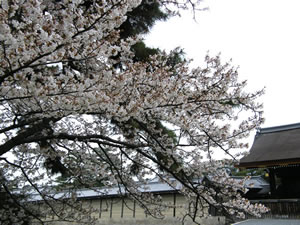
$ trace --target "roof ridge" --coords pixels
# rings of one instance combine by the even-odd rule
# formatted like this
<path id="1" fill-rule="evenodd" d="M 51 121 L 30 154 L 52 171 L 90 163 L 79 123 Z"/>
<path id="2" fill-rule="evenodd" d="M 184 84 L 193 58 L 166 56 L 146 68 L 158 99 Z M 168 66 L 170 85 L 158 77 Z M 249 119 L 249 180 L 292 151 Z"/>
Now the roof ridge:
<path id="1" fill-rule="evenodd" d="M 300 123 L 293 123 L 295 124 L 291 124 L 276 126 L 263 128 L 259 128 L 258 130 L 258 134 L 268 133 L 284 131 L 294 129 L 300 129 Z"/>

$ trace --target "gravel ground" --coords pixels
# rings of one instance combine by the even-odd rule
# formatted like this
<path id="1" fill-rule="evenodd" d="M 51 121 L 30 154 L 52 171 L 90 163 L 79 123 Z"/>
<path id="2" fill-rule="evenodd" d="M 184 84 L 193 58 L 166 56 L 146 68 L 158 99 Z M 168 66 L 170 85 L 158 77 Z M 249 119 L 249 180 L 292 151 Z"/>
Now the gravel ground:
<path id="1" fill-rule="evenodd" d="M 300 220 L 296 220 L 280 219 L 250 219 L 248 220 L 232 224 L 235 225 L 300 225 Z"/>

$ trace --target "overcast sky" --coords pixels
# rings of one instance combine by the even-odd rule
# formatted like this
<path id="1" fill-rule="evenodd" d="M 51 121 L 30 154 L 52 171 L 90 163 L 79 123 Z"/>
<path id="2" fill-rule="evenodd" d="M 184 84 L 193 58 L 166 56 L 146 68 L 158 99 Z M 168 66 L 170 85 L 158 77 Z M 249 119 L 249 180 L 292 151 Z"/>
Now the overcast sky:
<path id="1" fill-rule="evenodd" d="M 146 39 L 146 43 L 151 46 L 167 50 L 180 46 L 184 48 L 188 58 L 193 58 L 195 62 L 201 64 L 207 51 L 214 55 L 221 52 L 221 57 L 224 61 L 232 58 L 233 64 L 240 67 L 239 72 L 241 80 L 248 79 L 249 89 L 255 90 L 266 87 L 266 93 L 260 100 L 264 105 L 264 116 L 267 122 L 261 127 L 267 127 L 300 122 L 300 83 L 300 60 L 299 56 L 300 52 L 300 0 L 206 0 L 204 4 L 209 6 L 209 10 L 197 13 L 196 23 L 191 13 L 186 13 L 180 18 L 173 18 L 165 22 L 157 23 Z"/>

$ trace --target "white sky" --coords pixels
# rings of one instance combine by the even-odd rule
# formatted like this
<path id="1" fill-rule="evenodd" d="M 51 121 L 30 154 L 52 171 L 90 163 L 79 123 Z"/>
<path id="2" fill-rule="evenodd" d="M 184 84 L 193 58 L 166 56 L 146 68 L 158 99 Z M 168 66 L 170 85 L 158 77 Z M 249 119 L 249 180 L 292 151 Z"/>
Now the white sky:
<path id="1" fill-rule="evenodd" d="M 157 23 L 145 40 L 148 46 L 163 48 L 168 51 L 178 46 L 184 48 L 188 58 L 194 58 L 195 64 L 201 64 L 208 49 L 211 55 L 215 55 L 221 52 L 221 57 L 224 61 L 232 58 L 233 64 L 240 67 L 239 72 L 241 80 L 248 80 L 249 89 L 256 90 L 266 87 L 266 93 L 260 100 L 264 105 L 264 116 L 267 122 L 261 127 L 267 127 L 300 122 L 300 105 L 299 100 L 300 94 L 300 60 L 299 56 L 300 52 L 300 0 L 206 0 L 204 5 L 208 5 L 210 9 L 207 11 L 198 12 L 197 17 L 195 22 L 191 13 L 186 13 L 180 18 L 173 18 L 165 22 Z"/>

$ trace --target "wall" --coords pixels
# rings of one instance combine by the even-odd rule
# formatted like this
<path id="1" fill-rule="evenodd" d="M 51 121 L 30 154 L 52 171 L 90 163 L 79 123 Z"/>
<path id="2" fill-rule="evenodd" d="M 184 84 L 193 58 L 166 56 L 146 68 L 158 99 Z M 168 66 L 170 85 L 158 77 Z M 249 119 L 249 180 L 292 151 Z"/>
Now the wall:
<path id="1" fill-rule="evenodd" d="M 134 201 L 128 198 L 111 197 L 107 198 L 86 199 L 82 200 L 83 202 L 83 207 L 92 206 L 96 211 L 92 213 L 92 217 L 97 220 L 97 225 L 105 225 L 109 224 L 122 225 L 130 225 L 134 224 L 147 225 L 153 224 L 154 225 L 178 225 L 182 225 L 181 219 L 185 214 L 185 210 L 191 208 L 186 203 L 185 198 L 181 195 L 177 193 L 162 193 L 161 195 L 163 202 L 168 203 L 169 207 L 164 211 L 165 219 L 155 219 L 149 215 L 147 216 L 142 208 Z M 200 221 L 202 225 L 225 225 L 225 217 L 209 217 Z M 52 222 L 51 225 L 72 225 L 76 223 L 56 222 Z M 208 216 L 208 207 L 202 211 L 204 216 Z M 193 224 L 190 219 L 189 221 L 187 218 L 184 224 Z"/>
<path id="2" fill-rule="evenodd" d="M 162 220 L 152 219 L 154 218 L 134 219 L 129 219 L 123 218 L 125 219 L 116 219 L 102 220 L 95 224 L 98 225 L 135 225 L 133 224 L 139 225 L 190 225 L 194 224 L 191 220 L 187 219 L 185 220 L 184 224 L 182 223 L 180 219 L 176 218 L 166 218 Z M 225 225 L 225 218 L 223 217 L 209 217 L 209 218 L 199 221 L 201 225 Z M 53 223 L 50 224 L 52 225 L 75 225 L 75 223 L 57 222 Z"/>

